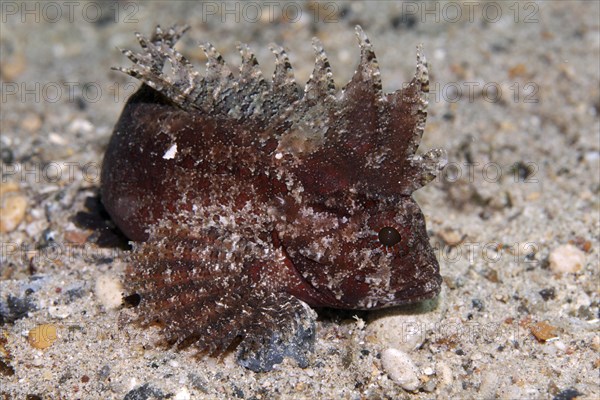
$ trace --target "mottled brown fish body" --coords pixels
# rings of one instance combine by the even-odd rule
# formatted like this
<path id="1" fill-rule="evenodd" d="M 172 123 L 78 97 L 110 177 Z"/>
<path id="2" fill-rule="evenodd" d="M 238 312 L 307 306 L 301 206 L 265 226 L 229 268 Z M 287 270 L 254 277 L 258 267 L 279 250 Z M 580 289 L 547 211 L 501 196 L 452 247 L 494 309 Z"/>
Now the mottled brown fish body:
<path id="1" fill-rule="evenodd" d="M 138 313 L 141 323 L 163 322 L 167 340 L 177 343 L 195 343 L 202 349 L 222 351 L 238 336 L 245 347 L 258 347 L 272 339 L 273 332 L 297 331 L 312 313 L 307 306 L 368 310 L 416 302 L 435 296 L 441 288 L 439 266 L 430 245 L 423 214 L 410 194 L 434 178 L 445 163 L 444 151 L 437 149 L 418 156 L 416 152 L 425 126 L 429 80 L 425 58 L 418 51 L 416 75 L 404 89 L 388 94 L 382 93 L 377 60 L 367 36 L 357 27 L 361 56 L 354 78 L 339 91 L 333 83 L 330 65 L 318 39 L 313 42 L 316 54 L 315 69 L 303 92 L 295 82 L 288 57 L 281 47 L 272 46 L 277 61 L 272 81 L 264 79 L 255 58 L 246 45 L 240 45 L 242 63 L 238 74 L 234 74 L 211 44 L 202 45 L 208 59 L 206 75 L 202 76 L 172 47 L 186 29 L 172 28 L 165 32 L 158 28 L 150 40 L 138 35 L 144 53 L 124 52 L 135 64 L 122 70 L 145 83 L 126 104 L 107 149 L 102 170 L 102 199 L 113 220 L 134 243 L 127 273 L 127 290 L 140 296 Z M 170 63 L 169 73 L 162 72 L 166 62 Z"/>

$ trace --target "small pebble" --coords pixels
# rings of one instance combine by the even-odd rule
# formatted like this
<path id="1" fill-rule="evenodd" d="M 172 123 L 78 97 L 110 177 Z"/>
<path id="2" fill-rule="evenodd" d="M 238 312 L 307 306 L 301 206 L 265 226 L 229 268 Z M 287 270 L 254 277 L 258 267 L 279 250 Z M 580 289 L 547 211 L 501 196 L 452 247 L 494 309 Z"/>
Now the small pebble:
<path id="1" fill-rule="evenodd" d="M 529 201 L 534 201 L 538 200 L 541 196 L 541 193 L 539 192 L 532 192 L 526 196 L 526 200 Z"/>
<path id="2" fill-rule="evenodd" d="M 562 351 L 568 350 L 567 349 L 567 347 L 565 343 L 559 340 L 558 340 L 553 343 L 556 348 Z"/>
<path id="3" fill-rule="evenodd" d="M 53 324 L 41 324 L 34 328 L 29 331 L 28 337 L 28 341 L 32 347 L 39 349 L 45 349 L 50 347 L 56 341 L 57 337 L 57 326 Z"/>
<path id="4" fill-rule="evenodd" d="M 82 119 L 78 118 L 78 119 L 73 120 L 69 126 L 67 128 L 69 132 L 74 133 L 88 133 L 92 132 L 94 127 L 92 123 L 86 119 Z"/>
<path id="5" fill-rule="evenodd" d="M 410 357 L 405 353 L 396 349 L 388 348 L 382 354 L 381 359 L 383 368 L 393 381 L 407 391 L 414 391 L 418 389 L 420 385 L 420 381 L 418 377 L 419 373 L 418 369 Z"/>
<path id="6" fill-rule="evenodd" d="M 557 328 L 551 325 L 544 321 L 530 325 L 530 329 L 531 333 L 535 336 L 538 341 L 543 342 L 559 337 L 556 335 Z"/>
<path id="7" fill-rule="evenodd" d="M 175 394 L 174 399 L 177 400 L 189 400 L 191 399 L 191 395 L 189 391 L 186 387 L 183 387 Z"/>
<path id="8" fill-rule="evenodd" d="M 15 230 L 24 218 L 26 213 L 27 205 L 28 201 L 26 197 L 18 191 L 18 186 L 13 183 L 0 184 L 0 233 L 7 233 Z"/>
<path id="9" fill-rule="evenodd" d="M 61 146 L 64 146 L 68 144 L 68 141 L 62 136 L 58 133 L 54 132 L 50 132 L 48 135 L 48 140 L 49 138 L 50 143 Z"/>
<path id="10" fill-rule="evenodd" d="M 497 270 L 491 269 L 490 269 L 485 272 L 484 277 L 490 281 L 490 282 L 497 283 L 501 283 L 501 280 L 498 274 Z"/>
<path id="11" fill-rule="evenodd" d="M 593 350 L 597 352 L 600 351 L 600 336 L 597 336 L 597 335 L 593 337 L 592 340 L 591 346 Z"/>
<path id="12" fill-rule="evenodd" d="M 549 265 L 551 270 L 556 273 L 570 273 L 579 271 L 585 263 L 585 254 L 572 244 L 565 244 L 554 249 L 549 256 Z"/>
<path id="13" fill-rule="evenodd" d="M 451 246 L 456 246 L 460 244 L 464 239 L 464 235 L 458 231 L 450 228 L 446 228 L 438 232 L 438 236 L 443 240 L 446 245 Z"/>
<path id="14" fill-rule="evenodd" d="M 497 389 L 501 383 L 501 378 L 496 371 L 484 370 L 481 376 L 481 383 L 478 390 L 478 396 L 483 399 L 489 399 L 498 398 Z"/>
<path id="15" fill-rule="evenodd" d="M 525 64 L 521 63 L 520 63 L 508 69 L 508 74 L 511 80 L 517 77 L 522 77 L 527 76 L 527 69 Z"/>
<path id="16" fill-rule="evenodd" d="M 64 319 L 70 316 L 72 311 L 71 307 L 66 305 L 62 305 L 64 306 L 52 306 L 48 307 L 48 314 L 53 318 L 60 319 Z"/>
<path id="17" fill-rule="evenodd" d="M 421 323 L 420 316 L 391 316 L 378 319 L 375 323 L 367 325 L 367 332 L 372 335 L 376 342 L 405 351 L 411 351 L 419 347 L 424 341 L 426 336 L 423 328 L 425 325 Z"/>
<path id="18" fill-rule="evenodd" d="M 27 59 L 25 55 L 21 53 L 17 53 L 11 57 L 7 60 L 3 60 L 0 64 L 0 75 L 5 82 L 15 81 L 19 76 L 25 70 L 27 66 Z"/>
<path id="19" fill-rule="evenodd" d="M 374 313 L 370 318 L 377 318 L 373 322 L 366 325 L 365 329 L 367 340 L 381 344 L 386 347 L 401 350 L 409 353 L 420 346 L 426 339 L 431 328 L 441 321 L 445 309 L 448 302 L 444 300 L 446 297 L 446 289 L 444 286 L 436 299 L 424 301 L 418 304 L 406 307 L 400 313 L 396 313 L 385 310 Z"/>
<path id="20" fill-rule="evenodd" d="M 586 253 L 590 252 L 592 248 L 592 243 L 591 241 L 579 236 L 578 236 L 568 242 L 570 243 L 568 244 L 572 244 L 578 248 Z"/>
<path id="21" fill-rule="evenodd" d="M 81 245 L 85 244 L 87 240 L 90 235 L 90 233 L 77 230 L 69 230 L 64 233 L 64 240 L 68 243 L 76 244 Z"/>
<path id="22" fill-rule="evenodd" d="M 121 306 L 122 300 L 123 287 L 120 281 L 116 277 L 109 275 L 102 275 L 97 280 L 95 286 L 95 293 L 98 300 L 106 309 L 115 309 Z"/>
<path id="23" fill-rule="evenodd" d="M 22 119 L 21 123 L 21 127 L 26 131 L 30 133 L 36 133 L 40 129 L 42 125 L 42 121 L 40 117 L 38 115 L 34 114 L 29 114 Z"/>
<path id="24" fill-rule="evenodd" d="M 432 392 L 435 390 L 437 383 L 438 382 L 434 379 L 428 379 L 424 384 L 422 388 L 423 391 L 428 392 Z"/>

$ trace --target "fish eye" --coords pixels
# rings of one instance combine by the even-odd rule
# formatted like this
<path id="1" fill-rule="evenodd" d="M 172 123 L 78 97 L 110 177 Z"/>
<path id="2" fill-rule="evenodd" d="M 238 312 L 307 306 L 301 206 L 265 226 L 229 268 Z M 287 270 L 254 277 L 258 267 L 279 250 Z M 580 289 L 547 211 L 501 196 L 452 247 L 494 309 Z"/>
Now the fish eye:
<path id="1" fill-rule="evenodd" d="M 401 236 L 399 232 L 395 228 L 391 227 L 385 227 L 380 230 L 378 234 L 378 238 L 381 244 L 389 247 L 393 246 L 401 241 Z"/>

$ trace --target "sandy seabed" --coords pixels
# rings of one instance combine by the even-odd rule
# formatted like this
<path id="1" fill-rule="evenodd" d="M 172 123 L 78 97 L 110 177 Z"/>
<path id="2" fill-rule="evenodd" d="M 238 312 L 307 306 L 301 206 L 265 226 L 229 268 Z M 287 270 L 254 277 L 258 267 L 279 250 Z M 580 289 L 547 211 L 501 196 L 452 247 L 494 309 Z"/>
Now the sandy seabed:
<path id="1" fill-rule="evenodd" d="M 211 399 L 232 398 L 255 399 L 398 399 L 460 398 L 597 399 L 600 395 L 599 277 L 600 103 L 600 3 L 583 1 L 461 2 L 203 2 L 1 2 L 0 40 L 2 197 L 0 273 L 0 396 L 7 399 Z M 286 46 L 299 82 L 306 82 L 314 65 L 311 37 L 320 37 L 330 58 L 336 84 L 341 87 L 349 80 L 359 59 L 353 28 L 359 23 L 369 35 L 379 59 L 384 90 L 395 91 L 414 74 L 415 46 L 422 42 L 430 64 L 431 90 L 428 121 L 421 149 L 444 147 L 450 159 L 443 176 L 414 194 L 424 212 L 445 283 L 437 301 L 415 307 L 368 313 L 329 313 L 318 320 L 316 346 L 308 368 L 300 368 L 289 359 L 268 373 L 255 373 L 236 365 L 233 353 L 221 358 L 198 358 L 192 349 L 180 351 L 157 346 L 160 331 L 121 324 L 120 288 L 127 252 L 116 247 L 101 247 L 98 232 L 81 228 L 73 219 L 78 212 L 88 212 L 99 192 L 99 167 L 113 127 L 126 100 L 139 83 L 109 68 L 130 63 L 116 48 L 138 48 L 133 32 L 150 33 L 156 24 L 166 26 L 183 22 L 192 26 L 178 48 L 199 67 L 206 61 L 196 43 L 210 40 L 234 66 L 239 62 L 235 41 L 250 43 L 267 77 L 273 72 L 273 58 L 267 46 L 271 41 Z"/>

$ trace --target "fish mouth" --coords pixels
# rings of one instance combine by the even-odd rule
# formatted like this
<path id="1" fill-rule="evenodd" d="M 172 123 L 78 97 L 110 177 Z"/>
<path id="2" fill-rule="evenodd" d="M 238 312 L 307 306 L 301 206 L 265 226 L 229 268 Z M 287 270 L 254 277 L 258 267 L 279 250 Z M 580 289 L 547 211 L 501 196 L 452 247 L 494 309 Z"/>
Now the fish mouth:
<path id="1" fill-rule="evenodd" d="M 416 286 L 396 292 L 396 301 L 391 302 L 394 306 L 399 305 L 404 305 L 417 303 L 434 298 L 440 293 L 441 289 L 442 279 L 441 275 L 438 273 L 428 280 Z"/>
<path id="2" fill-rule="evenodd" d="M 428 291 L 421 292 L 417 295 L 409 297 L 404 290 L 396 293 L 393 300 L 379 299 L 370 303 L 359 309 L 366 310 L 371 310 L 373 311 L 397 307 L 409 306 L 417 304 L 436 298 L 440 292 L 441 286 L 437 285 Z"/>

